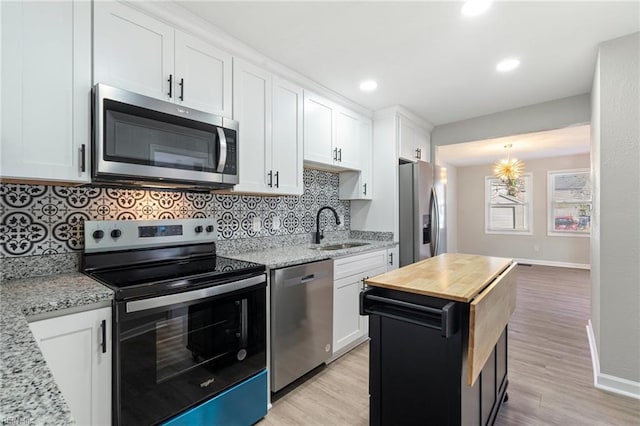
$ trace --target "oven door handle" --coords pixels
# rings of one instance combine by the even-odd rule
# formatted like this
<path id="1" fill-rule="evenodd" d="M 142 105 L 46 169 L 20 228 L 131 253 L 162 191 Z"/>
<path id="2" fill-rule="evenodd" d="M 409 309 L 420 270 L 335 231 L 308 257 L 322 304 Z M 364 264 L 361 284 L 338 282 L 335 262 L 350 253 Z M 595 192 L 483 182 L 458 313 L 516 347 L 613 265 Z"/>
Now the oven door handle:
<path id="1" fill-rule="evenodd" d="M 188 302 L 196 300 L 224 294 L 243 289 L 262 283 L 266 283 L 266 274 L 257 276 L 206 288 L 180 293 L 161 296 L 147 299 L 132 301 L 126 303 L 126 312 L 129 313 L 164 307 L 176 304 Z"/>

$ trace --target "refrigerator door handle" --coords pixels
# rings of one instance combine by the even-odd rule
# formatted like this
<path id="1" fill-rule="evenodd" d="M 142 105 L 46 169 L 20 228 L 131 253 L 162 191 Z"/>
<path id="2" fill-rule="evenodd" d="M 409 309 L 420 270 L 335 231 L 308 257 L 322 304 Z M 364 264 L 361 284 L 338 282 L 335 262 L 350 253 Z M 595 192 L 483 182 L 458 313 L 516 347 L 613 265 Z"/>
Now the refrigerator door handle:
<path id="1" fill-rule="evenodd" d="M 434 220 L 432 226 L 435 227 L 436 233 L 434 240 L 431 245 L 432 256 L 436 256 L 438 253 L 438 249 L 440 233 L 439 224 L 440 221 L 439 214 L 438 204 L 436 191 L 434 186 L 432 186 L 431 190 L 430 211 L 432 208 Z"/>

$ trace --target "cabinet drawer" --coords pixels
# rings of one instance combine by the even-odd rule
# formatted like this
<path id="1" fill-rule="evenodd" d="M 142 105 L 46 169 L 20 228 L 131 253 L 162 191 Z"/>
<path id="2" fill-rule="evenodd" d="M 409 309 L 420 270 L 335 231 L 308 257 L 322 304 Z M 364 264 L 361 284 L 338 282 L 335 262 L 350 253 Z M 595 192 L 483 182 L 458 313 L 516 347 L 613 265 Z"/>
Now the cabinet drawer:
<path id="1" fill-rule="evenodd" d="M 377 268 L 384 267 L 386 268 L 386 250 L 380 250 L 378 251 L 365 253 L 334 260 L 334 278 L 335 280 L 373 270 Z"/>

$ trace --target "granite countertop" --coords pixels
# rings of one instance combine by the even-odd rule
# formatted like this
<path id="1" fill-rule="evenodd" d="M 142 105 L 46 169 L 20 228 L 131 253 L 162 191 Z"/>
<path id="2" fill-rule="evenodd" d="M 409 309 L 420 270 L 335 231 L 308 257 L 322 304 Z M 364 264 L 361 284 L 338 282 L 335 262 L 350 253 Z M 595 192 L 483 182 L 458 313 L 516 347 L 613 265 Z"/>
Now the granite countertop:
<path id="1" fill-rule="evenodd" d="M 0 375 L 1 379 L 0 402 L 0 421 L 4 424 L 65 424 L 74 423 L 71 413 L 57 386 L 38 346 L 29 328 L 26 317 L 38 314 L 44 314 L 60 310 L 98 303 L 108 303 L 113 297 L 113 291 L 80 273 L 71 273 L 46 277 L 37 277 L 0 283 Z"/>
<path id="2" fill-rule="evenodd" d="M 355 239 L 346 239 L 348 240 L 333 241 L 319 245 L 317 244 L 308 244 L 271 248 L 263 250 L 240 253 L 233 253 L 225 254 L 226 257 L 267 265 L 265 266 L 269 269 L 273 269 L 305 263 L 321 260 L 336 258 L 372 251 L 390 248 L 396 246 L 397 242 L 389 241 L 363 240 Z M 317 250 L 316 248 L 320 246 L 325 246 L 345 243 L 366 243 L 366 245 L 343 249 L 335 250 Z"/>
<path id="3" fill-rule="evenodd" d="M 366 280 L 366 284 L 373 287 L 382 287 L 405 292 L 430 296 L 468 303 L 513 263 L 512 259 L 477 255 L 446 253 L 423 260 Z"/>

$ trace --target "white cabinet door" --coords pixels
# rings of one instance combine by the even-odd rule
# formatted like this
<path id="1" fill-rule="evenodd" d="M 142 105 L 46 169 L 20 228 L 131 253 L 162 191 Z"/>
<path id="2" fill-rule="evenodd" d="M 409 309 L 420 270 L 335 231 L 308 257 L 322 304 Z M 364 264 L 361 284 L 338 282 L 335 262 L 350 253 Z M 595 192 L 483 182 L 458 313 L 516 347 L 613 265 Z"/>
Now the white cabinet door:
<path id="1" fill-rule="evenodd" d="M 191 35 L 176 30 L 175 35 L 175 102 L 187 107 L 231 118 L 232 114 L 232 57 L 229 53 L 222 51 Z"/>
<path id="2" fill-rule="evenodd" d="M 334 158 L 337 158 L 337 149 L 333 152 L 334 124 L 334 105 L 328 101 L 309 92 L 305 91 L 304 98 L 304 160 L 327 165 L 334 165 Z"/>
<path id="3" fill-rule="evenodd" d="M 33 2 L 0 2 L 1 14 L 1 34 L 2 64 L 1 93 L 2 111 L 0 172 L 3 178 L 27 179 L 74 182 L 89 182 L 88 166 L 90 135 L 91 49 L 91 3 L 83 1 Z"/>
<path id="4" fill-rule="evenodd" d="M 99 309 L 32 322 L 29 325 L 59 388 L 68 405 L 77 424 L 84 425 L 111 425 L 111 359 L 112 355 L 111 340 L 111 307 Z M 105 341 L 102 341 L 102 327 L 106 327 L 104 333 Z"/>
<path id="5" fill-rule="evenodd" d="M 353 171 L 341 172 L 339 176 L 339 198 L 347 200 L 372 200 L 373 189 L 372 186 L 372 120 L 360 116 L 357 124 L 358 146 L 358 154 L 360 158 L 360 172 Z"/>
<path id="6" fill-rule="evenodd" d="M 272 91 L 271 74 L 264 70 L 237 58 L 234 62 L 234 86 L 233 117 L 239 122 L 238 141 L 239 165 L 239 183 L 233 190 L 249 192 L 265 192 L 274 186 L 273 171 L 267 157 L 267 153 L 271 151 Z"/>
<path id="7" fill-rule="evenodd" d="M 334 261 L 334 309 L 333 352 L 334 356 L 349 350 L 368 337 L 368 317 L 360 316 L 359 309 L 359 295 L 363 288 L 365 278 L 372 277 L 387 271 L 386 265 L 387 253 L 385 249 L 371 252 L 339 258 Z"/>
<path id="8" fill-rule="evenodd" d="M 333 353 L 335 354 L 349 345 L 361 339 L 365 336 L 365 322 L 359 313 L 359 295 L 363 287 L 363 274 L 358 274 L 334 281 L 334 305 L 333 309 L 334 315 L 333 321 L 334 325 L 333 338 Z"/>
<path id="9" fill-rule="evenodd" d="M 302 195 L 304 187 L 303 182 L 303 128 L 302 124 L 303 112 L 303 92 L 302 88 L 282 79 L 273 77 L 273 134 L 271 151 L 267 153 L 268 157 L 267 164 L 271 163 L 274 174 L 273 181 L 275 192 L 279 194 Z"/>
<path id="10" fill-rule="evenodd" d="M 403 159 L 415 162 L 418 161 L 429 161 L 430 155 L 430 137 L 429 133 L 413 123 L 405 117 L 401 116 L 398 118 L 399 140 L 399 157 Z"/>
<path id="11" fill-rule="evenodd" d="M 372 169 L 372 121 L 369 119 L 361 118 L 358 123 L 358 146 L 360 158 L 360 168 L 361 172 L 360 177 L 360 185 L 361 195 L 359 199 L 367 200 L 371 200 L 373 192 L 372 179 L 373 170 Z"/>
<path id="12" fill-rule="evenodd" d="M 338 166 L 349 169 L 360 170 L 359 143 L 359 123 L 360 119 L 358 115 L 350 111 L 343 108 L 336 108 L 335 115 L 336 124 L 335 141 L 333 148 L 337 150 L 337 159 L 333 162 Z"/>
<path id="13" fill-rule="evenodd" d="M 388 259 L 387 266 L 387 270 L 389 271 L 400 268 L 399 267 L 399 248 L 400 247 L 396 246 L 387 250 L 387 255 Z"/>
<path id="14" fill-rule="evenodd" d="M 94 9 L 94 83 L 103 83 L 158 99 L 173 101 L 176 90 L 174 70 L 174 28 L 116 1 L 97 1 L 93 3 Z"/>

